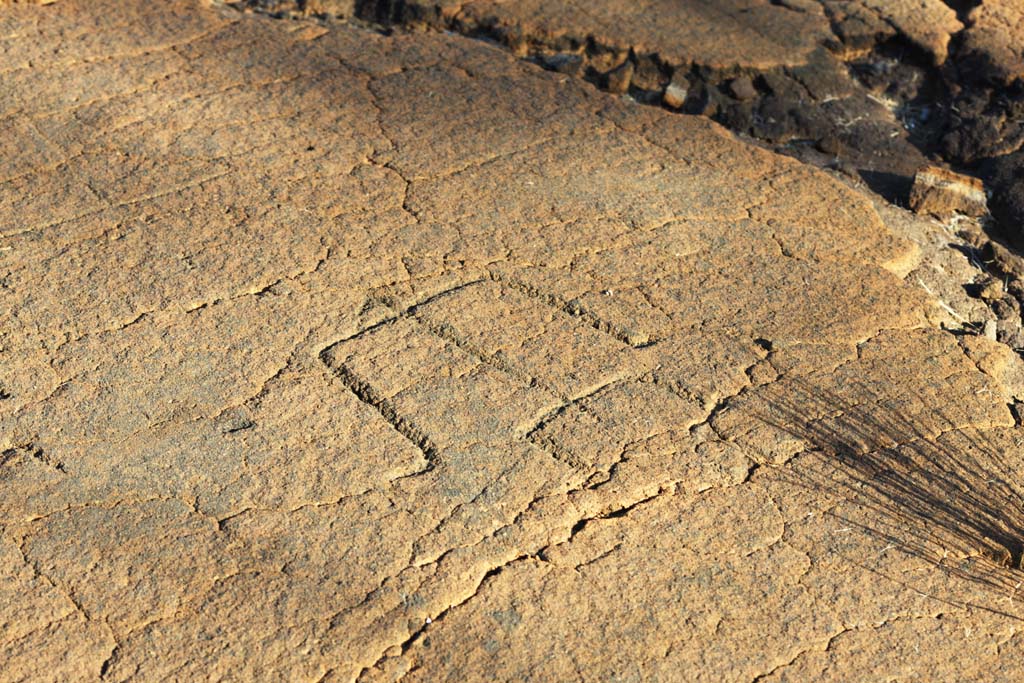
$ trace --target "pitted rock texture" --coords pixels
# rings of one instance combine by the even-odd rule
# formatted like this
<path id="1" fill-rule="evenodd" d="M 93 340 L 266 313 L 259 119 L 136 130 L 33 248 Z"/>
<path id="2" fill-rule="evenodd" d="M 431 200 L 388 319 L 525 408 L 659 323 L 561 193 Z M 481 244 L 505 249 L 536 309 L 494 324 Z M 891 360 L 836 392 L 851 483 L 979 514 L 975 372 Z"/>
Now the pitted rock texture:
<path id="1" fill-rule="evenodd" d="M 813 6 L 814 2 L 820 2 L 831 21 L 836 35 L 851 49 L 869 49 L 879 42 L 900 36 L 929 56 L 935 65 L 943 63 L 948 56 L 950 41 L 963 27 L 950 3 L 942 0 L 800 0 L 789 2 L 782 0 L 781 4 L 796 7 Z"/>
<path id="2" fill-rule="evenodd" d="M 1024 33 L 1024 6 L 1014 0 L 982 0 L 968 15 L 968 27 L 964 35 L 964 50 L 966 55 L 978 57 L 983 62 L 990 77 L 1007 85 L 1024 77 L 1024 45 L 1021 41 L 1021 37 Z"/>
<path id="3" fill-rule="evenodd" d="M 47 7 L 16 5 L 0 9 L 4 83 L 0 104 L 9 131 L 0 160 L 0 483 L 0 680 L 610 680 L 848 680 L 852 677 L 1006 680 L 1021 677 L 1021 434 L 1009 406 L 1023 391 L 1021 360 L 998 343 L 942 330 L 943 308 L 911 279 L 919 257 L 913 244 L 892 234 L 865 196 L 800 163 L 745 144 L 710 121 L 632 104 L 468 38 L 435 33 L 387 36 L 353 26 L 279 21 L 201 3 L 63 0 Z"/>

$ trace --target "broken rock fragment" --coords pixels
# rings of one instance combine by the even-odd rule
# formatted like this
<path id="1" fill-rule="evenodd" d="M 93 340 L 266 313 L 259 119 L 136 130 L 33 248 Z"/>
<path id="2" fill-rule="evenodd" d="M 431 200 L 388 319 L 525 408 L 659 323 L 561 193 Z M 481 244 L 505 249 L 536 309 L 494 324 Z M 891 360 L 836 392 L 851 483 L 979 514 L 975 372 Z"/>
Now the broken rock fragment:
<path id="1" fill-rule="evenodd" d="M 577 76 L 581 74 L 584 64 L 583 58 L 577 54 L 558 53 L 553 55 L 548 56 L 543 59 L 543 65 L 546 69 L 573 76 Z"/>
<path id="2" fill-rule="evenodd" d="M 617 94 L 623 94 L 628 91 L 635 67 L 632 62 L 628 60 L 608 73 L 607 78 L 607 89 L 611 92 Z"/>
<path id="3" fill-rule="evenodd" d="M 229 0 L 228 4 L 233 6 L 249 8 L 259 11 L 281 16 L 327 16 L 343 18 L 351 17 L 355 15 L 358 4 L 356 0 Z"/>
<path id="4" fill-rule="evenodd" d="M 685 78 L 675 77 L 666 88 L 663 95 L 663 101 L 666 106 L 677 109 L 683 106 L 688 95 L 689 85 Z"/>
<path id="5" fill-rule="evenodd" d="M 910 196 L 910 206 L 916 213 L 927 213 L 942 217 L 948 217 L 958 213 L 974 216 L 984 215 L 987 211 L 986 194 L 982 180 L 937 167 L 927 167 L 918 172 L 915 176 Z"/>
<path id="6" fill-rule="evenodd" d="M 822 0 L 835 31 L 850 50 L 869 48 L 882 40 L 890 39 L 898 35 L 926 54 L 934 64 L 941 64 L 947 59 L 950 40 L 963 27 L 949 3 L 938 0 Z"/>
<path id="7" fill-rule="evenodd" d="M 741 76 L 732 80 L 730 84 L 730 91 L 735 98 L 742 101 L 754 99 L 757 95 L 757 91 L 752 81 L 749 76 Z"/>

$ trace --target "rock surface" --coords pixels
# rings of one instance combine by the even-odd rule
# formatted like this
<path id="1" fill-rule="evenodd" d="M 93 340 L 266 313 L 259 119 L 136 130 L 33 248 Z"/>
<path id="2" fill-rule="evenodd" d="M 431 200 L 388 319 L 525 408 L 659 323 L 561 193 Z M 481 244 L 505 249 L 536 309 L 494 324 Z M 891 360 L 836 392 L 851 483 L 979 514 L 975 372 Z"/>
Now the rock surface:
<path id="1" fill-rule="evenodd" d="M 64 0 L 45 7 L 13 4 L 0 10 L 4 80 L 0 104 L 9 134 L 0 143 L 0 433 L 0 680 L 446 680 L 801 680 L 926 677 L 932 680 L 1010 680 L 1021 677 L 1022 440 L 1011 406 L 1024 392 L 1021 359 L 999 343 L 942 329 L 951 318 L 919 274 L 924 248 L 886 228 L 897 223 L 859 192 L 801 163 L 746 144 L 713 123 L 603 95 L 581 80 L 542 70 L 480 41 L 442 33 L 386 35 L 354 26 L 283 21 L 187 1 Z M 765 14 L 793 10 L 754 2 Z"/>
<path id="2" fill-rule="evenodd" d="M 764 68 L 805 63 L 812 51 L 830 35 L 828 20 L 820 10 L 815 12 L 795 11 L 782 5 L 764 0 L 727 0 L 723 2 L 651 0 L 626 4 L 616 0 L 578 1 L 555 3 L 533 0 L 510 2 L 503 0 L 413 0 L 403 11 L 411 15 L 451 17 L 457 23 L 516 31 L 549 44 L 561 43 L 583 45 L 588 39 L 614 50 L 658 54 L 664 62 L 674 65 L 697 63 L 712 68 Z"/>
<path id="3" fill-rule="evenodd" d="M 384 1 L 362 3 L 356 11 L 361 18 L 415 30 L 425 26 L 489 38 L 549 68 L 583 77 L 613 93 L 626 93 L 638 100 L 706 116 L 803 160 L 846 167 L 853 173 L 896 174 L 907 179 L 926 163 L 917 138 L 930 137 L 929 112 L 903 109 L 902 103 L 933 87 L 922 66 L 907 69 L 878 52 L 891 41 L 902 41 L 904 47 L 932 67 L 945 61 L 951 37 L 963 28 L 954 11 L 940 0 L 911 0 L 891 2 L 837 0 L 778 2 L 766 0 L 731 0 L 722 3 L 703 0 L 649 0 L 639 3 L 604 0 L 581 2 L 506 2 L 498 0 L 412 0 L 400 3 Z M 871 72 L 871 79 L 861 78 L 857 70 Z M 901 83 L 898 95 L 888 92 Z"/>
<path id="4" fill-rule="evenodd" d="M 355 14 L 400 30 L 443 29 L 492 40 L 548 69 L 584 78 L 608 91 L 676 111 L 706 116 L 769 148 L 816 166 L 835 169 L 897 204 L 923 206 L 920 183 L 915 189 L 914 179 L 931 167 L 955 167 L 966 183 L 979 190 L 979 175 L 988 185 L 995 221 L 987 224 L 984 250 L 997 255 L 991 275 L 1005 278 L 1024 270 L 1024 261 L 1003 249 L 997 242 L 1023 243 L 1024 213 L 1018 208 L 1022 170 L 1017 152 L 1024 143 L 1024 83 L 1017 46 L 1024 44 L 1024 25 L 1017 2 L 982 0 L 970 3 L 935 0 L 743 0 L 709 3 L 698 0 L 632 3 L 609 0 L 552 3 L 481 0 L 380 0 L 361 3 Z M 953 210 L 985 214 L 985 201 L 949 202 L 951 194 L 930 209 L 949 219 Z M 1019 300 L 1012 306 L 1019 310 L 1024 299 L 1024 279 L 1004 288 Z M 968 229 L 973 243 L 982 230 Z"/>
<path id="5" fill-rule="evenodd" d="M 860 176 L 891 201 L 906 202 L 914 174 L 938 158 L 976 174 L 975 162 L 1016 151 L 1024 141 L 1024 90 L 1018 45 L 1024 43 L 1024 24 L 1016 2 L 981 0 L 972 4 L 947 0 L 653 0 L 625 3 L 620 0 L 573 0 L 562 2 L 487 0 L 374 0 L 323 10 L 324 5 L 300 0 L 239 0 L 233 3 L 281 13 L 349 16 L 413 30 L 431 27 L 494 40 L 552 70 L 583 77 L 609 91 L 693 114 L 700 114 L 806 162 Z"/>
<path id="6" fill-rule="evenodd" d="M 662 62 L 674 66 L 694 64 L 713 69 L 763 69 L 806 64 L 817 47 L 840 39 L 854 49 L 872 46 L 877 41 L 901 34 L 938 63 L 945 61 L 951 36 L 963 28 L 954 11 L 941 0 L 644 0 L 635 3 L 621 0 L 571 0 L 555 3 L 538 0 L 438 0 L 377 0 L 364 3 L 363 17 L 392 22 L 440 22 L 458 27 L 491 30 L 550 45 L 581 46 L 589 41 L 613 50 L 657 54 Z"/>
<path id="7" fill-rule="evenodd" d="M 928 55 L 934 64 L 941 64 L 946 60 L 951 37 L 963 28 L 954 10 L 943 0 L 816 0 L 822 4 L 830 18 L 836 34 L 851 48 L 870 48 L 877 42 L 900 36 Z M 800 7 L 800 3 L 793 2 L 793 6 Z M 804 4 L 813 5 L 805 0 Z"/>
<path id="8" fill-rule="evenodd" d="M 966 54 L 975 56 L 983 60 L 987 72 L 994 79 L 1006 85 L 1024 77 L 1024 45 L 1021 41 L 1021 37 L 1024 33 L 1024 6 L 1015 0 L 984 0 L 970 12 L 968 19 L 969 26 L 964 35 L 964 48 Z"/>
<path id="9" fill-rule="evenodd" d="M 910 206 L 915 212 L 932 214 L 947 220 L 956 214 L 975 216 L 984 216 L 988 211 L 984 186 L 981 180 L 937 167 L 927 167 L 918 172 L 915 176 L 909 199 Z"/>

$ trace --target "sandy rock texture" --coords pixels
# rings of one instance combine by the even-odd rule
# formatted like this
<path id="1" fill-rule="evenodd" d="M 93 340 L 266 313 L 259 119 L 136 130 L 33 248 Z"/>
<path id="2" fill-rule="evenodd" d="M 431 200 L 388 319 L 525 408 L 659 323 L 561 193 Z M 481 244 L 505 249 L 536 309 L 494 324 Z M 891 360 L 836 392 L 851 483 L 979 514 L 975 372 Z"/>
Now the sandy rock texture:
<path id="1" fill-rule="evenodd" d="M 1019 45 L 1024 44 L 1020 3 L 984 0 L 971 3 L 948 0 L 742 0 L 709 3 L 701 0 L 550 2 L 504 2 L 497 0 L 380 0 L 360 3 L 353 12 L 361 18 L 398 31 L 447 30 L 499 43 L 516 55 L 567 76 L 583 78 L 609 92 L 674 111 L 704 116 L 779 153 L 843 174 L 852 184 L 863 184 L 896 205 L 921 207 L 920 188 L 914 180 L 935 167 L 942 176 L 952 165 L 971 187 L 985 183 L 986 202 L 971 199 L 965 213 L 985 213 L 988 204 L 994 220 L 987 229 L 969 229 L 968 241 L 980 243 L 993 277 L 1002 279 L 1018 311 L 1024 301 L 1024 261 L 1006 252 L 998 242 L 1024 244 L 1020 152 L 1024 139 L 1024 81 L 1019 79 Z M 1000 332 L 1000 342 L 1018 337 Z"/>
<path id="2" fill-rule="evenodd" d="M 1006 346 L 949 326 L 948 312 L 909 276 L 920 263 L 920 247 L 890 231 L 871 201 L 820 171 L 745 143 L 705 119 L 634 104 L 465 36 L 437 33 L 386 35 L 357 26 L 281 20 L 187 0 L 63 0 L 0 8 L 1 110 L 9 134 L 0 139 L 0 522 L 0 680 L 738 680 L 1010 680 L 1021 677 L 1022 439 L 1013 407 L 1024 392 L 1021 360 Z"/>

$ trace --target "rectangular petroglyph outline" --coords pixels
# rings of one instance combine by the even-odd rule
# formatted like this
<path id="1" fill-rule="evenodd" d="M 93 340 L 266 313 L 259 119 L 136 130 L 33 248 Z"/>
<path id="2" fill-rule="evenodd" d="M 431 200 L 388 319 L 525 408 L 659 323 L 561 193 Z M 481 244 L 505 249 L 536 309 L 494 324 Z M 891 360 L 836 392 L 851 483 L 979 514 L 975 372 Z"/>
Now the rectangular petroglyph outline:
<path id="1" fill-rule="evenodd" d="M 329 358 L 331 351 L 340 345 L 402 320 L 410 320 L 430 334 L 451 345 L 481 363 L 497 370 L 524 386 L 541 389 L 561 402 L 536 417 L 531 426 L 523 430 L 522 439 L 546 450 L 556 459 L 582 471 L 590 468 L 577 458 L 560 450 L 537 433 L 552 419 L 615 384 L 630 381 L 629 377 L 615 376 L 581 396 L 569 397 L 519 368 L 479 349 L 473 344 L 460 336 L 449 326 L 431 321 L 419 312 L 422 307 L 472 286 L 492 282 L 508 287 L 545 306 L 582 322 L 627 348 L 640 349 L 652 345 L 630 343 L 624 333 L 615 333 L 618 327 L 576 306 L 560 301 L 557 297 L 543 293 L 523 282 L 491 273 L 489 277 L 478 278 L 452 286 L 407 306 L 401 306 L 387 297 L 370 297 L 369 303 L 383 306 L 392 311 L 392 315 L 326 347 L 319 355 L 320 359 L 359 400 L 372 408 L 402 436 L 418 448 L 425 456 L 430 471 L 440 451 L 426 433 L 417 427 L 412 419 L 402 416 L 391 402 L 378 394 L 367 380 L 361 377 L 342 361 Z"/>

